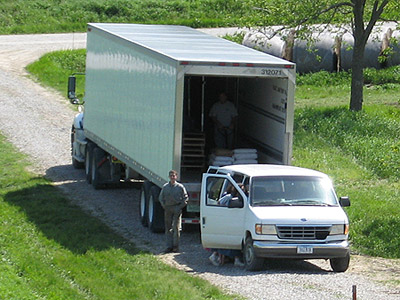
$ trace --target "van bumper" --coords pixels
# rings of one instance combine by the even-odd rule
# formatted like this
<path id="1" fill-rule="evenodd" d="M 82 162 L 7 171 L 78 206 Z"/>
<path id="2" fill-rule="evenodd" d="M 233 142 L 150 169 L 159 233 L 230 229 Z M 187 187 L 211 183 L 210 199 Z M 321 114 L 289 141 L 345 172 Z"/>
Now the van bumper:
<path id="1" fill-rule="evenodd" d="M 292 258 L 306 259 L 321 258 L 325 259 L 329 258 L 344 257 L 349 254 L 350 250 L 348 241 L 333 242 L 325 243 L 280 243 L 263 241 L 259 241 L 255 240 L 257 241 L 253 241 L 253 245 L 256 256 L 268 258 L 269 257 Z M 303 253 L 308 252 L 310 253 Z"/>

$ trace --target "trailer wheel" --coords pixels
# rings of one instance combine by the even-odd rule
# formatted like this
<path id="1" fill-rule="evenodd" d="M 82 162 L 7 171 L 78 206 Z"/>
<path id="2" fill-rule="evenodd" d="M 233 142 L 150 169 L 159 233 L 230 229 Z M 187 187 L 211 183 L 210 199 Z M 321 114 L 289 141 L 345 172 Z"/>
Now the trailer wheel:
<path id="1" fill-rule="evenodd" d="M 158 200 L 160 192 L 160 188 L 155 185 L 151 187 L 150 191 L 150 195 L 148 203 L 148 225 L 152 232 L 157 232 L 155 233 L 163 232 L 164 230 L 164 211 L 159 201 Z"/>
<path id="2" fill-rule="evenodd" d="M 114 185 L 112 186 L 117 186 L 121 183 L 120 182 L 122 175 L 122 168 L 121 164 L 117 163 L 113 163 L 112 157 L 110 157 L 109 162 L 109 167 L 108 165 L 110 176 L 110 182 Z"/>
<path id="3" fill-rule="evenodd" d="M 95 148 L 95 144 L 91 143 L 89 143 L 86 145 L 85 154 L 85 170 L 86 180 L 90 185 L 92 181 L 92 163 L 93 149 Z"/>
<path id="4" fill-rule="evenodd" d="M 139 208 L 140 220 L 143 226 L 147 227 L 148 225 L 148 203 L 150 192 L 150 190 L 153 185 L 152 183 L 148 181 L 144 181 L 142 185 L 140 196 L 139 204 Z"/>
<path id="5" fill-rule="evenodd" d="M 350 255 L 349 253 L 344 257 L 336 258 L 332 258 L 330 259 L 330 263 L 331 267 L 334 272 L 345 272 L 348 268 L 350 260 Z"/>
<path id="6" fill-rule="evenodd" d="M 264 261 L 264 259 L 256 256 L 254 249 L 253 242 L 252 238 L 250 236 L 246 238 L 244 248 L 244 258 L 245 266 L 246 270 L 252 271 L 256 271 L 261 269 L 263 265 Z"/>
<path id="7" fill-rule="evenodd" d="M 101 168 L 108 164 L 104 163 L 102 166 L 102 161 L 107 158 L 106 157 L 106 153 L 101 148 L 95 147 L 93 150 L 92 155 L 91 180 L 92 184 L 95 189 L 99 189 L 104 187 L 104 176 L 101 171 Z"/>
<path id="8" fill-rule="evenodd" d="M 75 129 L 73 125 L 72 127 L 71 132 L 71 150 L 72 164 L 75 169 L 82 169 L 84 167 L 84 163 L 80 162 L 73 157 L 75 151 L 74 150 L 75 133 Z"/>

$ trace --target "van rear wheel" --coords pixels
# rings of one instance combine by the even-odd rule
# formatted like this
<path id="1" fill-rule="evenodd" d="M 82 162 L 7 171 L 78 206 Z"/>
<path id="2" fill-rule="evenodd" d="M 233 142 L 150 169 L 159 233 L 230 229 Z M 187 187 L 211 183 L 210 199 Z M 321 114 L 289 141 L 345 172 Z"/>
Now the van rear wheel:
<path id="1" fill-rule="evenodd" d="M 245 266 L 246 270 L 252 271 L 256 271 L 261 269 L 263 265 L 264 261 L 264 259 L 256 256 L 254 249 L 253 242 L 252 238 L 250 236 L 246 238 L 244 248 L 244 258 Z"/>

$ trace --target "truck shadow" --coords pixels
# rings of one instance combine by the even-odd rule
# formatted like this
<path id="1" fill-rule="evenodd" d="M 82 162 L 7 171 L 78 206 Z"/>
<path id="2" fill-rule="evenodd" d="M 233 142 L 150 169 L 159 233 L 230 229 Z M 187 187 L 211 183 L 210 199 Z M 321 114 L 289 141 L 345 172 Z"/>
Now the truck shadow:
<path id="1" fill-rule="evenodd" d="M 53 240 L 63 247 L 76 254 L 84 254 L 90 250 L 100 251 L 116 247 L 121 248 L 133 255 L 139 252 L 132 243 L 130 243 L 118 235 L 100 220 L 84 211 L 78 206 L 71 204 L 57 188 L 53 185 L 44 183 L 40 178 L 31 178 L 28 183 L 31 187 L 7 193 L 4 197 L 5 201 L 11 205 L 19 208 L 19 210 L 25 214 L 27 221 L 34 225 L 47 239 Z"/>
<path id="2" fill-rule="evenodd" d="M 60 165 L 51 167 L 46 170 L 45 177 L 56 183 L 59 182 L 78 183 L 76 182 L 85 183 L 86 179 L 85 173 L 83 169 L 76 169 L 71 165 Z M 105 187 L 105 189 L 115 189 L 134 188 L 139 189 L 142 183 L 143 182 L 137 182 L 129 181 L 125 182 L 121 181 L 121 182 L 117 184 L 113 184 Z"/>

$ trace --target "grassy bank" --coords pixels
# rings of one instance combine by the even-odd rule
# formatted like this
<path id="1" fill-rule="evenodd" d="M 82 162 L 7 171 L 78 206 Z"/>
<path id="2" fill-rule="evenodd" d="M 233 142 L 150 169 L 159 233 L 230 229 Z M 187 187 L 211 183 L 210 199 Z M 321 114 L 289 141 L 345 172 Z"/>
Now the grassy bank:
<path id="1" fill-rule="evenodd" d="M 13 0 L 2 4 L 0 11 L 0 34 L 69 32 L 86 32 L 86 23 L 93 22 L 132 23 L 163 24 L 176 24 L 194 27 L 222 27 L 238 25 L 242 22 L 242 18 L 248 17 L 251 12 L 246 0 L 239 1 L 235 0 L 146 0 L 88 0 L 84 1 L 76 0 L 61 1 L 57 0 Z"/>
<path id="2" fill-rule="evenodd" d="M 193 277 L 159 262 L 154 256 L 137 250 L 134 245 L 123 239 L 98 220 L 85 213 L 79 208 L 72 205 L 63 197 L 59 191 L 43 178 L 36 177 L 25 171 L 26 159 L 19 154 L 0 135 L 0 299 L 7 299 L 180 299 L 237 299 L 237 297 L 227 296 L 203 280 Z"/>
<path id="3" fill-rule="evenodd" d="M 298 84 L 296 92 L 295 130 L 294 141 L 294 165 L 313 168 L 327 173 L 334 179 L 339 195 L 350 195 L 353 205 L 347 209 L 351 222 L 351 238 L 353 245 L 353 250 L 371 255 L 396 258 L 400 258 L 400 207 L 399 203 L 400 155 L 400 93 L 399 66 L 386 71 L 367 70 L 364 111 L 355 113 L 348 111 L 350 84 L 350 73 L 332 74 L 322 72 L 298 77 Z M 45 82 L 56 88 L 65 95 L 68 75 L 73 71 L 82 71 L 83 51 L 77 57 L 75 51 L 64 51 L 49 54 L 37 62 L 29 66 L 28 70 Z M 74 65 L 74 58 L 79 68 L 72 70 Z M 55 74 L 62 74 L 62 78 Z M 84 93 L 81 87 L 80 94 Z M 53 83 L 46 78 L 52 79 Z"/>

